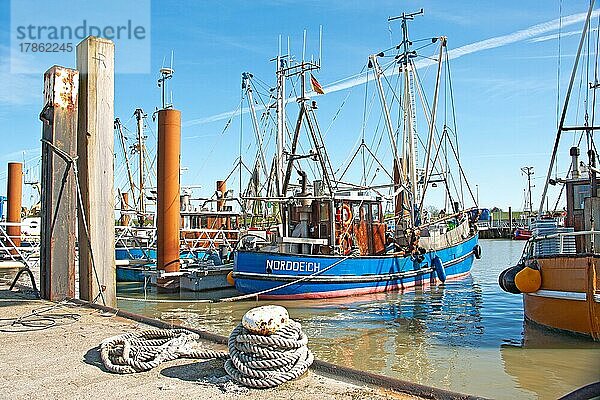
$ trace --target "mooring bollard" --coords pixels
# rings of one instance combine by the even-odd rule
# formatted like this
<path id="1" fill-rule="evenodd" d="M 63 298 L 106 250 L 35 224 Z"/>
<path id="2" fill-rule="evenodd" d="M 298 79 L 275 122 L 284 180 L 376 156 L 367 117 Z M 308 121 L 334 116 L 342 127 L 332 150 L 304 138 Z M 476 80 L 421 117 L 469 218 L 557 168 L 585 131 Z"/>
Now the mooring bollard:
<path id="1" fill-rule="evenodd" d="M 244 316 L 241 323 L 234 329 L 229 337 L 228 345 L 229 353 L 199 348 L 197 342 L 199 336 L 184 329 L 174 329 L 170 330 L 154 329 L 115 336 L 107 339 L 100 346 L 101 359 L 108 370 L 118 374 L 141 372 L 154 368 L 164 361 L 168 361 L 179 358 L 211 359 L 216 358 L 227 359 L 224 366 L 225 370 L 232 380 L 247 387 L 258 388 L 272 388 L 299 377 L 306 372 L 314 360 L 314 356 L 307 346 L 308 340 L 299 323 L 291 319 L 286 309 L 280 306 L 270 305 L 251 309 Z M 136 355 L 143 351 L 145 355 L 141 361 Z"/>
<path id="2" fill-rule="evenodd" d="M 270 335 L 289 323 L 289 315 L 286 309 L 283 306 L 269 305 L 267 306 L 257 307 L 250 310 L 242 317 L 242 324 L 244 328 L 253 333 L 264 335 Z"/>

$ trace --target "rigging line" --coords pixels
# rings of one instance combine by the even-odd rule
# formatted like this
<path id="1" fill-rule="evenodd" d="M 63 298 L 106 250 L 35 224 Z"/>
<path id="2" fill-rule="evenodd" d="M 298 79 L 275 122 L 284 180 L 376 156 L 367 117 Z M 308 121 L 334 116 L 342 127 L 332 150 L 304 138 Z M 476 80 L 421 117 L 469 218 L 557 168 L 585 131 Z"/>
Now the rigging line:
<path id="1" fill-rule="evenodd" d="M 562 0 L 559 0 L 559 17 L 558 40 L 558 49 L 557 72 L 557 87 L 556 110 L 556 127 L 558 130 L 559 125 L 560 105 L 560 89 L 561 55 L 561 46 L 562 24 Z"/>
<path id="2" fill-rule="evenodd" d="M 447 137 L 447 132 L 446 125 L 444 125 L 444 130 L 440 136 L 437 126 L 433 127 L 434 136 L 434 140 L 431 144 L 435 144 L 435 139 L 438 139 L 439 145 L 436 146 L 436 152 L 431 163 L 432 172 L 431 175 L 436 174 L 442 175 L 443 169 L 441 169 L 441 165 L 437 165 L 438 157 L 439 153 L 443 146 L 444 142 L 444 138 Z M 432 112 L 428 107 L 423 91 L 424 90 L 422 86 L 418 76 L 416 76 L 417 82 L 418 93 L 422 103 L 427 104 L 423 108 L 423 112 L 425 116 L 428 127 L 431 123 L 432 116 L 430 116 Z M 428 179 L 424 184 L 423 195 L 425 194 L 429 181 Z M 422 209 L 424 202 L 424 197 L 422 197 L 421 202 L 419 208 Z M 447 156 L 445 160 L 446 169 L 449 170 Z M 423 145 L 422 140 L 421 143 Z"/>
<path id="3" fill-rule="evenodd" d="M 587 86 L 590 81 L 589 77 L 590 67 L 590 46 L 591 36 L 590 31 L 591 23 L 588 26 L 588 31 L 586 35 L 586 43 L 587 47 L 586 52 L 586 82 L 585 99 L 584 108 L 585 106 L 584 120 L 585 126 L 589 123 L 588 119 L 589 113 L 588 114 L 589 106 L 589 95 L 590 91 L 588 90 Z M 589 147 L 589 131 L 586 134 L 588 145 Z"/>
<path id="4" fill-rule="evenodd" d="M 600 49 L 600 30 L 597 26 L 596 31 L 596 49 L 595 53 L 594 74 L 593 94 L 592 107 L 592 111 L 591 126 L 594 126 L 595 118 L 596 93 L 596 86 L 598 83 L 598 60 Z M 600 14 L 598 20 L 598 25 L 600 28 Z"/>
<path id="5" fill-rule="evenodd" d="M 566 186 L 567 185 L 561 185 L 561 189 L 557 197 L 556 202 L 554 207 L 554 211 L 558 210 L 558 205 L 562 197 L 562 195 Z M 585 131 L 581 131 L 577 144 L 577 147 L 579 147 L 583 138 L 584 132 Z M 571 174 L 572 169 L 572 165 L 569 165 L 569 169 L 565 175 L 568 176 Z M 533 179 L 537 179 L 542 177 L 537 177 Z"/>
<path id="6" fill-rule="evenodd" d="M 372 142 L 371 143 L 371 147 L 375 147 L 373 146 L 377 137 L 377 133 L 380 127 L 383 120 L 383 112 L 381 112 L 376 127 Z M 381 133 L 380 131 L 379 139 L 375 148 L 374 154 L 377 155 L 383 139 L 385 132 L 385 128 L 382 128 Z M 374 160 L 371 160 L 371 163 L 367 171 L 367 176 L 369 175 L 375 162 Z M 394 97 L 392 96 L 390 103 L 390 109 L 394 104 Z M 386 104 L 387 102 L 387 94 L 386 93 Z M 375 91 L 373 95 L 375 96 Z"/>
<path id="7" fill-rule="evenodd" d="M 325 132 L 323 136 L 324 140 L 330 130 L 341 111 L 350 95 L 351 95 L 354 89 L 354 86 L 345 97 L 340 106 L 334 115 L 333 118 Z M 361 73 L 365 70 L 366 66 L 366 65 L 361 69 Z"/>
<path id="8" fill-rule="evenodd" d="M 579 121 L 579 115 L 581 104 L 582 91 L 583 79 L 583 64 L 582 62 L 579 66 L 580 70 L 579 75 L 579 83 L 577 95 L 577 99 L 576 103 L 577 105 L 575 117 L 575 122 Z M 573 144 L 575 143 L 576 137 L 576 133 L 573 133 Z"/>
<path id="9" fill-rule="evenodd" d="M 458 128 L 456 118 L 456 112 L 451 71 L 450 64 L 450 60 L 447 49 L 446 50 L 445 54 L 446 60 L 447 71 L 448 79 L 448 87 L 450 95 L 451 105 L 451 112 L 452 116 L 453 124 L 451 132 L 454 134 L 456 142 L 457 156 L 457 161 L 460 169 L 462 170 L 460 163 L 460 151 L 458 135 Z M 463 206 L 465 205 L 464 200 L 463 180 L 463 176 L 459 174 L 459 180 L 461 191 L 460 190 L 461 201 L 463 202 Z M 465 176 L 465 180 L 468 188 L 468 183 Z M 473 198 L 474 202 L 476 203 L 474 196 Z"/>
<path id="10" fill-rule="evenodd" d="M 423 81 L 417 71 L 413 71 L 416 82 L 418 86 L 418 93 L 421 100 L 423 111 L 427 120 L 427 125 L 429 125 L 429 116 L 432 112 L 427 99 L 424 95 L 424 88 L 422 83 Z M 421 144 L 422 150 L 426 150 L 426 146 L 421 137 L 417 135 L 416 137 L 419 143 Z M 423 166 L 424 168 L 425 159 L 423 161 Z M 437 131 L 437 127 L 433 127 Z M 439 136 L 439 131 L 438 134 Z"/>
<path id="11" fill-rule="evenodd" d="M 199 177 L 210 157 L 213 155 L 215 147 L 216 147 L 222 135 L 223 136 L 230 126 L 233 120 L 238 114 L 242 107 L 243 103 L 243 98 L 239 104 L 237 108 L 227 121 L 219 135 L 216 136 L 210 148 L 210 149 L 199 168 L 197 173 L 195 176 L 195 180 Z"/>
<path id="12" fill-rule="evenodd" d="M 368 101 L 368 93 L 369 75 L 367 70 L 365 86 L 364 102 L 363 117 L 362 125 L 361 130 L 361 143 L 364 144 L 367 113 Z M 364 148 L 363 147 L 362 157 L 363 175 L 361 180 L 365 186 L 366 184 L 366 168 L 365 161 Z M 388 27 L 390 24 L 388 20 Z"/>
<path id="13" fill-rule="evenodd" d="M 379 117 L 373 137 L 371 144 L 371 147 L 374 147 L 375 141 L 377 137 L 377 133 L 380 127 L 383 120 L 383 111 Z M 385 131 L 385 128 L 382 128 L 377 145 L 375 148 L 374 154 L 377 155 L 379 149 L 382 142 Z M 371 164 L 367 170 L 367 176 L 370 175 L 373 166 L 375 162 L 374 160 L 371 160 Z M 392 96 L 390 103 L 390 109 L 394 103 L 394 96 Z M 387 98 L 389 94 L 385 94 L 387 104 Z M 375 91 L 373 95 L 375 96 Z"/>
<path id="14" fill-rule="evenodd" d="M 302 159 L 304 160 L 299 160 L 299 163 L 303 161 L 303 165 L 307 165 L 311 172 L 314 178 L 318 176 L 315 171 L 312 163 L 306 161 L 306 159 Z M 299 98 L 297 91 L 296 84 L 293 80 L 290 81 L 292 88 L 292 92 L 295 98 Z M 301 142 L 299 137 L 297 144 L 300 149 L 303 153 L 306 153 L 303 146 Z M 283 130 L 287 132 L 291 144 L 292 139 L 291 134 L 287 128 Z M 304 129 L 305 134 L 308 134 L 307 128 L 305 123 L 301 123 Z M 286 122 L 289 117 L 289 113 L 286 113 Z M 298 166 L 294 165 L 294 166 L 298 172 Z"/>
<path id="15" fill-rule="evenodd" d="M 346 158 L 335 171 L 336 175 L 347 163 L 351 163 L 350 159 L 352 158 L 351 155 L 354 152 L 349 152 L 347 157 Z M 367 119 L 368 121 L 370 115 L 373 108 L 373 104 L 375 100 L 375 96 L 376 94 L 377 93 L 373 92 L 373 96 L 371 98 L 371 102 L 369 106 L 369 110 L 367 113 Z M 361 137 L 359 133 L 357 139 L 352 146 L 353 150 L 360 142 Z"/>

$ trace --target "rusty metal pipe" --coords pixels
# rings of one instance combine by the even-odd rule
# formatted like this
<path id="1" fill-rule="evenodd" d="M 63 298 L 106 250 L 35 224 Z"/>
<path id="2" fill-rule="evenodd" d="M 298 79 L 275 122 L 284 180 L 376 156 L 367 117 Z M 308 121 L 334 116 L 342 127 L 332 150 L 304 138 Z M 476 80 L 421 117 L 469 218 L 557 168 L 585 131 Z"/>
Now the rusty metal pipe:
<path id="1" fill-rule="evenodd" d="M 226 202 L 225 199 L 227 188 L 226 181 L 222 181 L 220 180 L 216 182 L 216 187 L 217 193 L 220 193 L 220 197 L 218 197 L 217 206 L 217 211 L 222 211 L 224 207 Z"/>
<path id="2" fill-rule="evenodd" d="M 11 162 L 8 166 L 7 197 L 7 216 L 6 221 L 9 223 L 14 223 L 21 224 L 22 195 L 23 179 L 23 163 Z M 21 244 L 21 226 L 7 226 L 7 234 L 18 248 Z"/>
<path id="3" fill-rule="evenodd" d="M 180 256 L 180 153 L 181 131 L 181 112 L 173 109 L 163 109 L 158 112 L 158 150 L 157 193 L 157 269 L 167 272 L 178 272 L 180 268 L 179 260 Z M 171 279 L 160 279 L 156 282 L 159 288 L 164 288 L 168 281 L 174 281 Z M 179 287 L 178 282 L 170 289 L 175 289 Z"/>
<path id="4" fill-rule="evenodd" d="M 129 199 L 128 192 L 124 192 L 122 193 L 121 194 L 121 207 L 120 225 L 123 226 L 129 226 L 130 216 L 128 213 L 129 209 L 129 205 L 128 200 Z"/>

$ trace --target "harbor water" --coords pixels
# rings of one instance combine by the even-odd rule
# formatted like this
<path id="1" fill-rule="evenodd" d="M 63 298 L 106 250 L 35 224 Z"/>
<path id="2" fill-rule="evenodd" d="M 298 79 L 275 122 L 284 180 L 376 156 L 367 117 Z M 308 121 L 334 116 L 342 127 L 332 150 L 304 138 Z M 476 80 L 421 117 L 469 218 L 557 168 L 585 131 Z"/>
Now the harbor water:
<path id="1" fill-rule="evenodd" d="M 498 274 L 519 259 L 524 243 L 510 240 L 481 240 L 483 259 L 475 261 L 471 276 L 443 284 L 409 291 L 338 299 L 267 302 L 206 303 L 194 302 L 201 295 L 194 293 L 158 296 L 159 302 L 120 300 L 119 307 L 129 311 L 180 323 L 227 336 L 249 308 L 264 304 L 280 304 L 288 309 L 291 317 L 301 323 L 309 338 L 309 345 L 318 359 L 346 366 L 445 389 L 499 399 L 554 399 L 585 384 L 600 380 L 600 344 L 589 340 L 555 333 L 523 322 L 522 296 L 504 293 L 497 285 Z M 139 284 L 119 284 L 119 296 L 144 298 Z M 233 290 L 211 294 L 223 297 L 234 294 Z M 156 299 L 158 295 L 149 291 L 147 299 Z"/>

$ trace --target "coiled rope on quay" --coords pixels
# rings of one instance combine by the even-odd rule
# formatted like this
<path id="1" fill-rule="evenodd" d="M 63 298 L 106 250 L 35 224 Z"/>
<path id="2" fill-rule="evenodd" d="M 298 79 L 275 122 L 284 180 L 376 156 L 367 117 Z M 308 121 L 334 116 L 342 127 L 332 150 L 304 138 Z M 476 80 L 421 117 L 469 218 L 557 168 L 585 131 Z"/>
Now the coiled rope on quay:
<path id="1" fill-rule="evenodd" d="M 198 348 L 199 335 L 184 329 L 152 329 L 115 336 L 104 340 L 100 347 L 100 355 L 105 368 L 113 373 L 126 374 L 147 371 L 165 362 L 179 358 L 202 359 L 225 359 L 224 369 L 231 379 L 242 385 L 253 388 L 272 388 L 299 377 L 306 372 L 314 360 L 314 356 L 307 346 L 308 340 L 299 323 L 289 318 L 285 309 L 279 305 L 254 308 L 245 314 L 243 322 L 238 325 L 229 336 L 228 347 L 229 352 Z M 267 319 L 263 314 L 260 320 L 248 318 L 249 314 L 263 311 L 268 308 L 273 317 Z M 276 315 L 272 314 L 275 309 Z"/>

